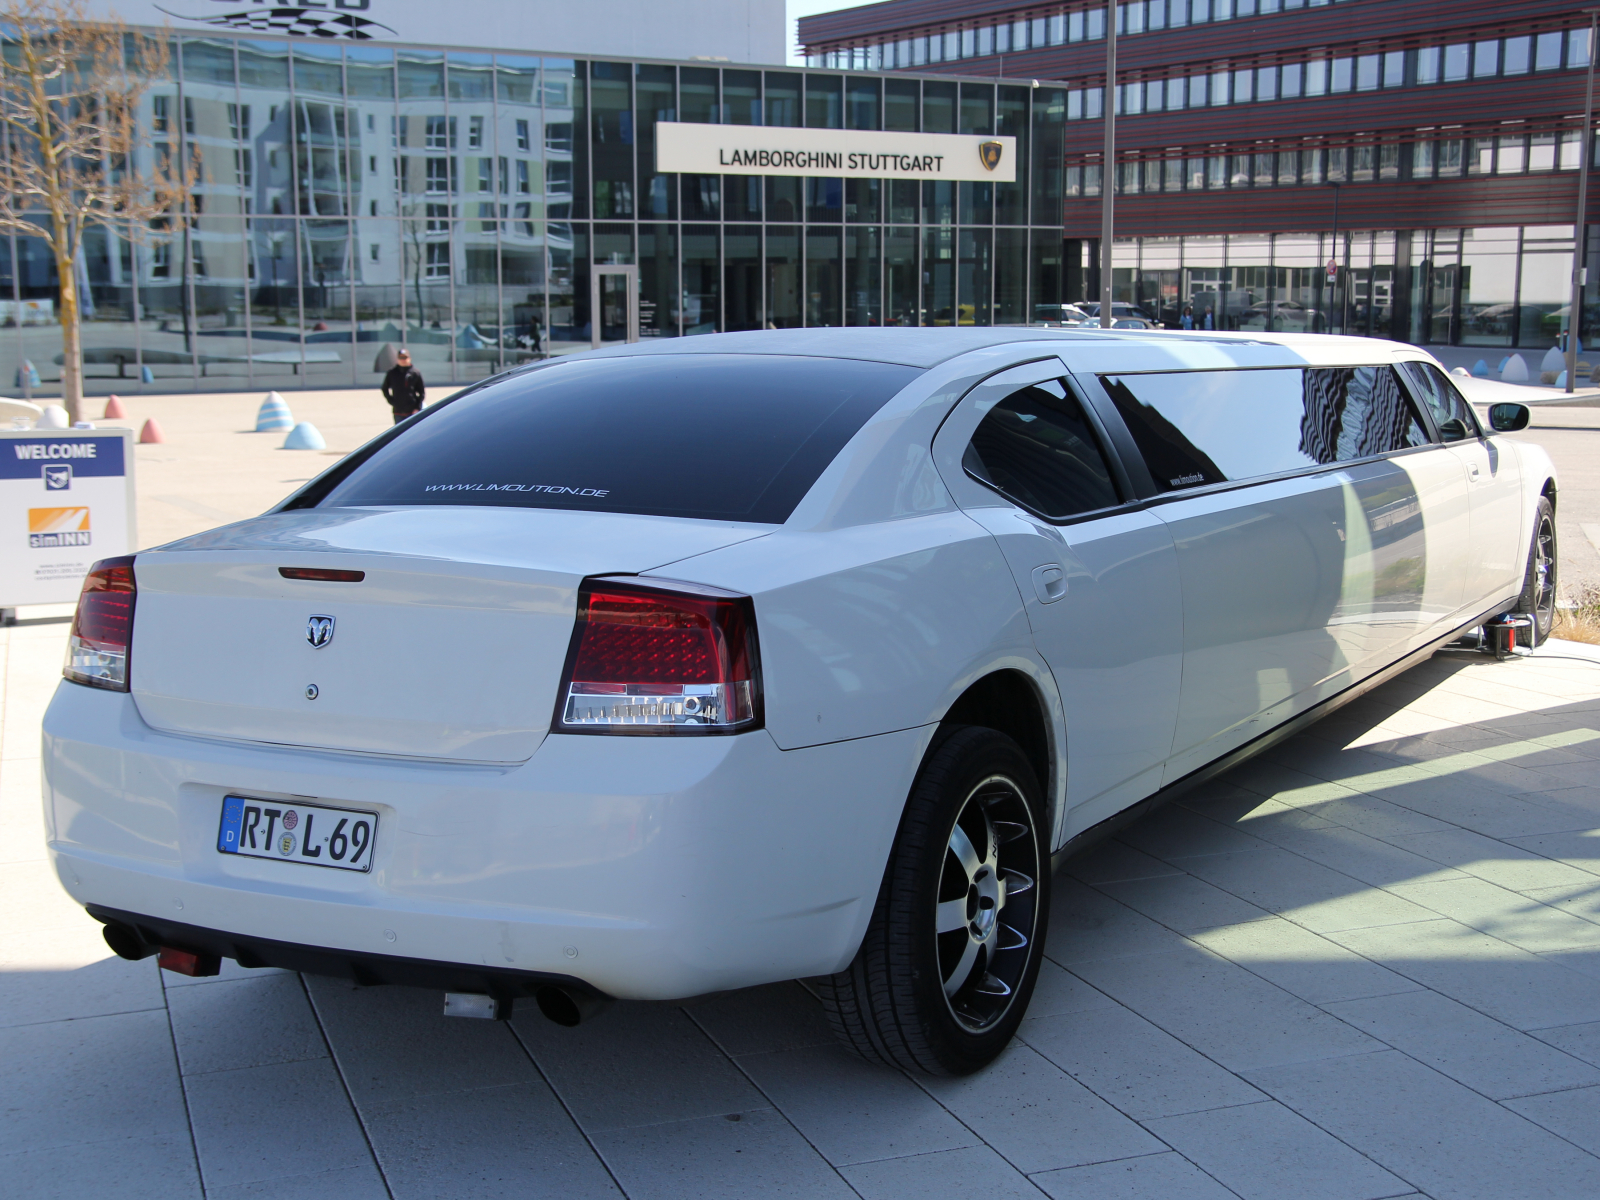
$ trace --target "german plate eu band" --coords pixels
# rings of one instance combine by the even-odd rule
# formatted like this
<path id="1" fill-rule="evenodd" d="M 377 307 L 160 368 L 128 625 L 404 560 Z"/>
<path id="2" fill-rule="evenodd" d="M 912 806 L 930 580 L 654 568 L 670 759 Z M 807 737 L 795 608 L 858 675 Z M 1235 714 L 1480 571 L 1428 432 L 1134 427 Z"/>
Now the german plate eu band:
<path id="1" fill-rule="evenodd" d="M 1017 140 L 1013 137 L 661 122 L 656 125 L 656 171 L 701 174 L 770 175 L 1016 182 Z"/>

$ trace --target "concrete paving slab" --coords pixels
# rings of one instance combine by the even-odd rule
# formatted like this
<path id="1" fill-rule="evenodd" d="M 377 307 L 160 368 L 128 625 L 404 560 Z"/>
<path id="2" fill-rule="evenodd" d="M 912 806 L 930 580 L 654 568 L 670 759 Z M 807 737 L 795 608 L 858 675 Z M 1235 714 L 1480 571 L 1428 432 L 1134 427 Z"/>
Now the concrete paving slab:
<path id="1" fill-rule="evenodd" d="M 1238 965 L 1310 1004 L 1321 1005 L 1335 1001 L 1390 994 L 1417 989 L 1420 985 L 1286 919 L 1276 918 L 1269 921 L 1204 931 L 1193 935 L 1193 940 L 1207 950 Z"/>
<path id="2" fill-rule="evenodd" d="M 843 1169 L 842 1174 L 862 1200 L 925 1200 L 928 1196 L 948 1195 L 993 1197 L 997 1200 L 1039 1200 L 1040 1192 L 1028 1179 L 987 1146 L 967 1148 L 857 1165 Z"/>
<path id="3" fill-rule="evenodd" d="M 1076 964 L 1075 972 L 1184 1043 L 1231 1071 L 1242 1072 L 1265 1065 L 1368 1052 L 1378 1047 L 1368 1036 L 1237 965 L 1197 947 L 1178 952 Z"/>
<path id="4" fill-rule="evenodd" d="M 1600 1087 L 1588 1087 L 1507 1101 L 1506 1106 L 1544 1128 L 1592 1154 L 1600 1155 Z"/>
<path id="5" fill-rule="evenodd" d="M 1245 1200 L 1277 1200 L 1290 1195 L 1299 1200 L 1379 1200 L 1415 1190 L 1409 1185 L 1276 1101 L 1264 1102 L 1148 1121 L 1147 1128 Z"/>
<path id="6" fill-rule="evenodd" d="M 311 1010 L 299 976 L 283 973 L 268 978 L 231 981 L 216 987 L 175 989 L 168 998 L 174 1038 L 184 1075 L 191 1075 L 329 1057 L 321 1030 Z"/>
<path id="7" fill-rule="evenodd" d="M 867 1063 L 836 1044 L 741 1057 L 737 1062 L 751 1080 L 813 1147 L 836 1166 L 921 1154 L 976 1144 L 977 1138 L 929 1095 L 901 1074 Z"/>
<path id="8" fill-rule="evenodd" d="M 742 990 L 686 1005 L 685 1010 L 696 1024 L 730 1057 L 820 1045 L 831 1046 L 837 1044 L 818 1000 L 799 983 L 792 982 Z"/>
<path id="9" fill-rule="evenodd" d="M 1316 932 L 1406 923 L 1431 916 L 1429 911 L 1385 890 L 1366 886 L 1361 881 L 1286 850 L 1274 847 L 1245 854 L 1211 855 L 1184 863 L 1191 872 L 1271 913 L 1275 913 Z"/>
<path id="10" fill-rule="evenodd" d="M 1398 845 L 1419 855 L 1515 891 L 1564 885 L 1592 883 L 1597 877 L 1588 872 L 1543 856 L 1510 842 L 1463 830 L 1401 836 L 1392 840 Z"/>
<path id="11" fill-rule="evenodd" d="M 569 1029 L 555 1026 L 537 1014 L 517 1016 L 511 1025 L 582 1128 L 590 1135 L 642 1125 L 752 1112 L 769 1106 L 769 1102 L 681 1009 L 667 1004 L 619 1003 L 600 1020 Z M 693 1134 L 694 1144 L 721 1148 L 725 1142 Z"/>
<path id="12" fill-rule="evenodd" d="M 11 929 L 0 936 L 0 1026 L 23 1026 L 140 1011 L 162 1011 L 165 1001 L 155 961 L 127 962 L 112 955 L 103 939 L 97 922 L 87 922 L 73 928 L 34 931 Z"/>
<path id="13" fill-rule="evenodd" d="M 1053 881 L 1047 957 L 1068 969 L 1076 962 L 1165 951 L 1180 948 L 1184 942 L 1179 935 L 1098 891 L 1070 878 L 1058 877 Z"/>
<path id="14" fill-rule="evenodd" d="M 1325 1010 L 1447 1076 L 1495 1100 L 1600 1084 L 1600 1068 L 1564 1053 L 1534 1036 L 1522 1033 L 1435 992 L 1420 989 L 1406 993 L 1328 1004 Z"/>
<path id="15" fill-rule="evenodd" d="M 1103 842 L 1071 860 L 1065 867 L 1065 875 L 1089 885 L 1098 885 L 1179 875 L 1181 870 L 1113 838 Z"/>
<path id="16" fill-rule="evenodd" d="M 1124 1160 L 1043 1173 L 1033 1177 L 1033 1182 L 1054 1200 L 1219 1200 L 1235 1200 L 1236 1195 L 1177 1153 L 1164 1153 Z"/>
<path id="17" fill-rule="evenodd" d="M 1013 1044 L 987 1070 L 965 1078 L 928 1077 L 919 1081 L 925 1089 L 1015 1168 L 1026 1174 L 1163 1151 L 1166 1147 L 1129 1118 L 1028 1046 Z"/>
<path id="18" fill-rule="evenodd" d="M 1505 1200 L 1509 1197 L 1538 1195 L 1549 1200 L 1580 1200 L 1600 1192 L 1600 1161 L 1494 1102 L 1395 1050 L 1267 1069 L 1249 1074 L 1253 1081 L 1290 1108 L 1427 1195 L 1442 1200 Z"/>
<path id="19" fill-rule="evenodd" d="M 1392 886 L 1392 891 L 1423 906 L 1528 951 L 1540 952 L 1600 945 L 1600 925 L 1549 907 L 1521 893 L 1506 889 L 1479 878 L 1468 876 L 1455 879 Z"/>
<path id="20" fill-rule="evenodd" d="M 688 1120 L 611 1129 L 594 1135 L 594 1143 L 626 1194 L 634 1200 L 747 1200 L 751 1197 L 791 1197 L 795 1200 L 853 1200 L 855 1192 L 782 1116 L 771 1110 L 754 1110 Z"/>
<path id="21" fill-rule="evenodd" d="M 1175 874 L 1167 876 L 1101 884 L 1099 890 L 1140 913 L 1175 931 L 1186 934 L 1217 927 L 1230 927 L 1254 921 L 1271 919 L 1272 913 L 1189 874 Z"/>
<path id="22" fill-rule="evenodd" d="M 0 1030 L 0 1103 L 6 1119 L 0 1122 L 0 1155 L 47 1149 L 66 1151 L 80 1145 L 132 1138 L 187 1138 L 189 1125 L 165 1012 L 157 1010 L 53 1022 Z"/>
<path id="23" fill-rule="evenodd" d="M 364 1166 L 236 1184 L 206 1187 L 206 1200 L 390 1200 L 390 1193 L 380 1176 Z"/>
<path id="24" fill-rule="evenodd" d="M 621 1196 L 619 1188 L 549 1087 L 541 1080 L 533 1083 L 496 1086 L 444 1093 L 434 1092 L 361 1108 L 363 1118 L 393 1200 L 597 1200 Z"/>
<path id="25" fill-rule="evenodd" d="M 371 1150 L 332 1062 L 326 1058 L 207 1073 L 185 1078 L 192 1130 L 206 1187 L 256 1183 L 347 1169 L 368 1171 L 377 1178 Z"/>
<path id="26" fill-rule="evenodd" d="M 361 1108 L 431 1094 L 536 1082 L 539 1074 L 508 1027 L 500 1022 L 444 1017 L 441 993 L 401 987 L 360 988 L 339 980 L 307 978 L 316 1013 L 353 1100 Z"/>
<path id="27" fill-rule="evenodd" d="M 126 1200 L 198 1200 L 207 1194 L 202 1189 L 189 1132 L 153 1136 L 124 1137 L 75 1144 L 66 1155 L 57 1147 L 0 1155 L 0 1176 L 9 1195 L 34 1200 L 80 1200 L 89 1195 L 100 1194 Z"/>
<path id="28" fill-rule="evenodd" d="M 1411 924 L 1344 931 L 1330 934 L 1330 939 L 1419 983 L 1519 1029 L 1528 1030 L 1600 1020 L 1600 991 L 1582 974 L 1456 922 L 1444 918 Z"/>
<path id="29" fill-rule="evenodd" d="M 1256 1088 L 1131 1010 L 1121 1006 L 1058 1017 L 1024 1019 L 1018 1037 L 1026 1044 L 1103 1099 L 1138 1121 L 1254 1101 L 1262 1097 Z"/>

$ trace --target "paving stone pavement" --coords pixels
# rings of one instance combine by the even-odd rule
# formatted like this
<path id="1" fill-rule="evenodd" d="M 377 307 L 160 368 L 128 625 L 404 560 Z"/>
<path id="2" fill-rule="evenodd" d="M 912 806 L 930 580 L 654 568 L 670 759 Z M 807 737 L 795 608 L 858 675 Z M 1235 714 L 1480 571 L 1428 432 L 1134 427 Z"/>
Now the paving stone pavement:
<path id="1" fill-rule="evenodd" d="M 443 1018 L 438 994 L 230 967 L 214 980 L 190 980 L 109 956 L 98 930 L 56 886 L 43 853 L 37 770 L 39 718 L 57 679 L 66 625 L 45 615 L 0 633 L 0 1176 L 10 1197 L 280 1198 L 627 1197 L 1055 1197 L 1061 1200 L 1380 1200 L 1547 1200 L 1600 1197 L 1600 651 L 1561 642 L 1513 664 L 1445 653 L 1067 865 L 1058 877 L 1041 986 L 1017 1042 L 989 1069 L 965 1080 L 912 1077 L 857 1061 L 833 1045 L 812 995 L 794 982 L 680 1004 L 621 1004 L 590 1025 L 562 1030 L 528 1010 L 506 1024 Z"/>

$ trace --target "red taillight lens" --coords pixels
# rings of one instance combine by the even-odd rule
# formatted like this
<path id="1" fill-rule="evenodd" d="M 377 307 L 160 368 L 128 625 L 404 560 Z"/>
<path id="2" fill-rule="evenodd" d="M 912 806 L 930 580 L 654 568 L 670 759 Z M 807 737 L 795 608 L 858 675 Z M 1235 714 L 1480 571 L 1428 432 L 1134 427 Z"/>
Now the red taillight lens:
<path id="1" fill-rule="evenodd" d="M 85 578 L 70 634 L 63 674 L 69 680 L 90 686 L 120 691 L 129 691 L 128 663 L 136 598 L 134 556 L 124 556 L 96 562 Z"/>
<path id="2" fill-rule="evenodd" d="M 751 598 L 699 585 L 662 582 L 661 586 L 636 580 L 594 579 L 580 590 L 577 620 L 555 726 L 557 731 L 664 733 L 738 732 L 759 726 L 761 715 L 760 677 Z"/>

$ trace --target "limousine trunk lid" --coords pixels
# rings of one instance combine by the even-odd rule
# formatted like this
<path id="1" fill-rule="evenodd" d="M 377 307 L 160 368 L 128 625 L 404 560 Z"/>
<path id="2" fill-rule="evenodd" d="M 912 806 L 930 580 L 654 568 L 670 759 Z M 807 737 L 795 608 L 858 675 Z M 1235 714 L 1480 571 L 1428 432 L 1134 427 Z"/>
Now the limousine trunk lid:
<path id="1" fill-rule="evenodd" d="M 138 591 L 130 665 L 133 698 L 144 721 L 160 731 L 249 742 L 439 760 L 510 763 L 530 758 L 549 729 L 574 622 L 578 587 L 586 575 L 639 573 L 765 533 L 769 526 L 555 510 L 444 507 L 314 510 L 273 514 L 138 554 L 135 564 Z M 362 573 L 359 581 L 284 577 L 306 570 Z"/>

